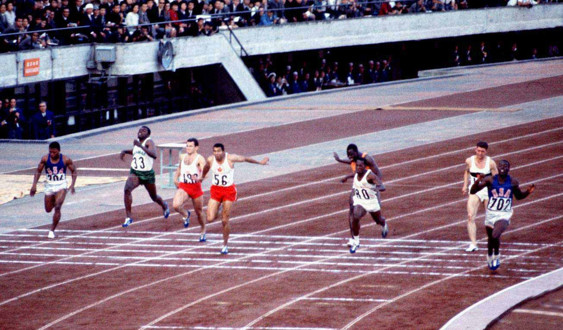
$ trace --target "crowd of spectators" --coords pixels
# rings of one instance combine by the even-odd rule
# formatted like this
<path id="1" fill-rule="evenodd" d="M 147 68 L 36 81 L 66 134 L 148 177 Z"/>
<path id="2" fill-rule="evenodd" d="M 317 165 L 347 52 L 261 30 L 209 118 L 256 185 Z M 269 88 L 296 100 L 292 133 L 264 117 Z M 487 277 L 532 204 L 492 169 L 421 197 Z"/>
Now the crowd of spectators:
<path id="1" fill-rule="evenodd" d="M 396 67 L 392 56 L 387 56 L 377 59 L 367 60 L 364 64 L 360 61 L 340 63 L 336 60 L 326 59 L 324 51 L 319 51 L 317 60 L 311 61 L 307 60 L 299 61 L 298 65 L 285 62 L 281 63 L 275 63 L 271 56 L 267 56 L 259 58 L 256 65 L 250 68 L 254 77 L 267 96 L 277 96 L 329 89 L 341 87 L 384 82 L 393 80 L 400 79 L 400 68 Z"/>
<path id="2" fill-rule="evenodd" d="M 56 136 L 55 125 L 55 117 L 53 112 L 47 109 L 47 102 L 41 101 L 38 105 L 38 109 L 35 113 L 31 114 L 29 119 L 24 115 L 24 111 L 17 106 L 17 100 L 14 98 L 6 98 L 4 101 L 0 110 L 0 139 L 16 139 L 29 138 L 37 140 L 42 140 L 52 138 Z"/>
<path id="3" fill-rule="evenodd" d="M 397 1 L 375 0 L 186 0 L 179 1 L 158 0 L 0 0 L 0 51 L 10 51 L 43 48 L 47 46 L 94 42 L 123 42 L 144 41 L 181 36 L 211 35 L 220 29 L 234 28 L 258 25 L 268 25 L 317 20 L 327 20 L 382 15 L 389 15 L 474 8 L 510 5 L 530 6 L 537 3 L 535 0 L 413 0 Z"/>

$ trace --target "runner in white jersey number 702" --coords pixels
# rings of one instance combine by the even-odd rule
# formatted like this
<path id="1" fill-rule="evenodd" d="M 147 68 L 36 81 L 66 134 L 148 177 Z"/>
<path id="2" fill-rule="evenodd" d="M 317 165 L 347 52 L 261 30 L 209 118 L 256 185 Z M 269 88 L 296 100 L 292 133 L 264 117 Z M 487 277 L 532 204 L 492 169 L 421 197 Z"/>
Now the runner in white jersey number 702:
<path id="1" fill-rule="evenodd" d="M 191 211 L 184 209 L 184 204 L 188 198 L 191 198 L 196 215 L 201 228 L 199 242 L 206 242 L 206 232 L 205 219 L 202 211 L 203 207 L 203 191 L 201 185 L 202 172 L 206 162 L 203 156 L 198 153 L 199 147 L 199 143 L 197 139 L 192 137 L 187 140 L 186 145 L 186 154 L 180 157 L 179 166 L 174 175 L 174 183 L 178 189 L 177 190 L 173 200 L 173 208 L 182 215 L 185 228 L 189 227 Z"/>
<path id="2" fill-rule="evenodd" d="M 138 139 L 133 140 L 133 149 L 121 151 L 120 159 L 124 160 L 125 153 L 133 156 L 129 175 L 124 188 L 124 200 L 126 215 L 125 221 L 121 227 L 128 227 L 133 221 L 131 209 L 132 201 L 132 191 L 140 185 L 144 185 L 152 200 L 162 207 L 164 218 L 168 218 L 170 212 L 167 203 L 157 193 L 155 175 L 153 168 L 153 162 L 157 157 L 157 153 L 155 144 L 150 137 L 151 131 L 147 126 L 142 126 L 138 132 Z"/>
<path id="3" fill-rule="evenodd" d="M 207 215 L 207 221 L 210 223 L 215 219 L 219 206 L 223 205 L 222 215 L 223 237 L 224 244 L 221 250 L 221 254 L 228 254 L 228 249 L 227 245 L 230 233 L 230 226 L 229 222 L 230 212 L 232 205 L 237 198 L 237 194 L 236 187 L 234 183 L 234 163 L 239 162 L 246 162 L 254 164 L 264 165 L 268 165 L 269 157 L 264 157 L 260 162 L 248 157 L 225 153 L 224 145 L 220 143 L 216 143 L 213 147 L 213 155 L 207 158 L 207 162 L 203 170 L 202 181 L 211 169 L 212 175 L 212 180 L 210 192 L 211 197 L 208 204 Z"/>
<path id="4" fill-rule="evenodd" d="M 477 175 L 480 174 L 487 176 L 495 175 L 497 171 L 496 163 L 487 155 L 488 145 L 486 142 L 481 141 L 477 143 L 475 150 L 475 155 L 467 158 L 465 162 L 466 166 L 464 173 L 464 177 L 462 190 L 462 194 L 467 195 L 473 184 L 477 179 Z M 480 203 L 486 208 L 488 201 L 488 192 L 486 187 L 474 194 L 470 194 L 468 198 L 467 207 L 468 220 L 467 227 L 470 243 L 469 247 L 464 251 L 468 252 L 473 252 L 477 250 L 477 229 L 475 219 Z"/>

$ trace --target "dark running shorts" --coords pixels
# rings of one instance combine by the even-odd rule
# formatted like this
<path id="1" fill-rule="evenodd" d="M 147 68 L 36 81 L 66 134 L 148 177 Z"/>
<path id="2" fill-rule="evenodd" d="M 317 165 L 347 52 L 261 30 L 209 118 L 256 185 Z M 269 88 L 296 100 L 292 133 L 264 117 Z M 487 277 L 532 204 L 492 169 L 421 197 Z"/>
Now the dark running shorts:
<path id="1" fill-rule="evenodd" d="M 133 174 L 139 178 L 139 183 L 142 184 L 155 184 L 156 180 L 155 179 L 155 174 L 154 170 L 146 171 L 137 171 L 131 168 L 130 170 L 130 174 Z"/>

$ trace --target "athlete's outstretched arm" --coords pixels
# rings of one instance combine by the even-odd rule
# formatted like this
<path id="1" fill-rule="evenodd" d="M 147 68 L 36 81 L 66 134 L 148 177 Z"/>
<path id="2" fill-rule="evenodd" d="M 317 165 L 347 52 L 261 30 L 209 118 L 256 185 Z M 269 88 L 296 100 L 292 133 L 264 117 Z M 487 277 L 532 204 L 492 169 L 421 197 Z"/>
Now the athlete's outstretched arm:
<path id="1" fill-rule="evenodd" d="M 517 200 L 520 200 L 525 198 L 531 194 L 535 189 L 535 185 L 533 184 L 532 184 L 524 191 L 523 192 L 520 188 L 519 183 L 516 179 L 512 178 L 512 190 L 514 195 Z"/>
<path id="2" fill-rule="evenodd" d="M 347 159 L 341 159 L 335 151 L 333 154 L 335 160 L 338 162 L 346 164 L 351 164 L 351 160 Z"/>
<path id="3" fill-rule="evenodd" d="M 269 157 L 265 157 L 260 161 L 258 161 L 252 158 L 238 155 L 234 154 L 229 154 L 228 156 L 230 161 L 233 162 L 245 162 L 255 164 L 263 165 L 267 165 L 269 161 Z"/>
<path id="4" fill-rule="evenodd" d="M 32 186 L 30 190 L 30 196 L 34 196 L 36 192 L 36 189 L 37 183 L 46 164 L 48 156 L 43 156 L 40 161 L 37 168 L 36 172 L 35 172 Z"/>

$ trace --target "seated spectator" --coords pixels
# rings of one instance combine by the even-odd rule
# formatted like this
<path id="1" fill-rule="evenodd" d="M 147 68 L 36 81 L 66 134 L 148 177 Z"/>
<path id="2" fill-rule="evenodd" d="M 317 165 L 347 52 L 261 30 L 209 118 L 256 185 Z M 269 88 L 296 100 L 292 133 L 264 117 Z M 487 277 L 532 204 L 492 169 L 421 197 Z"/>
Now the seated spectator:
<path id="1" fill-rule="evenodd" d="M 48 110 L 46 102 L 43 101 L 39 103 L 39 112 L 34 115 L 31 120 L 31 124 L 32 130 L 31 134 L 35 140 L 43 140 L 55 137 L 55 120 L 53 112 Z"/>
<path id="2" fill-rule="evenodd" d="M 425 6 L 424 5 L 424 0 L 417 0 L 411 5 L 409 9 L 409 13 L 418 13 L 425 12 L 427 11 Z"/>
<path id="3" fill-rule="evenodd" d="M 268 10 L 265 16 L 264 13 L 263 15 L 264 9 L 262 8 L 260 8 L 261 15 L 261 19 L 259 24 L 257 25 L 268 26 L 275 24 L 278 24 L 279 19 L 278 18 L 274 13 L 272 10 Z"/>
<path id="4" fill-rule="evenodd" d="M 128 30 L 129 35 L 133 35 L 134 31 L 138 29 L 139 21 L 139 5 L 140 4 L 136 3 L 132 5 L 132 11 L 128 12 L 125 18 L 125 24 L 127 27 L 127 32 Z"/>
<path id="5" fill-rule="evenodd" d="M 25 50 L 40 49 L 45 48 L 46 44 L 45 41 L 41 40 L 39 37 L 39 33 L 37 32 L 33 32 L 30 37 L 29 34 L 25 39 L 20 42 L 19 46 L 19 50 Z"/>

